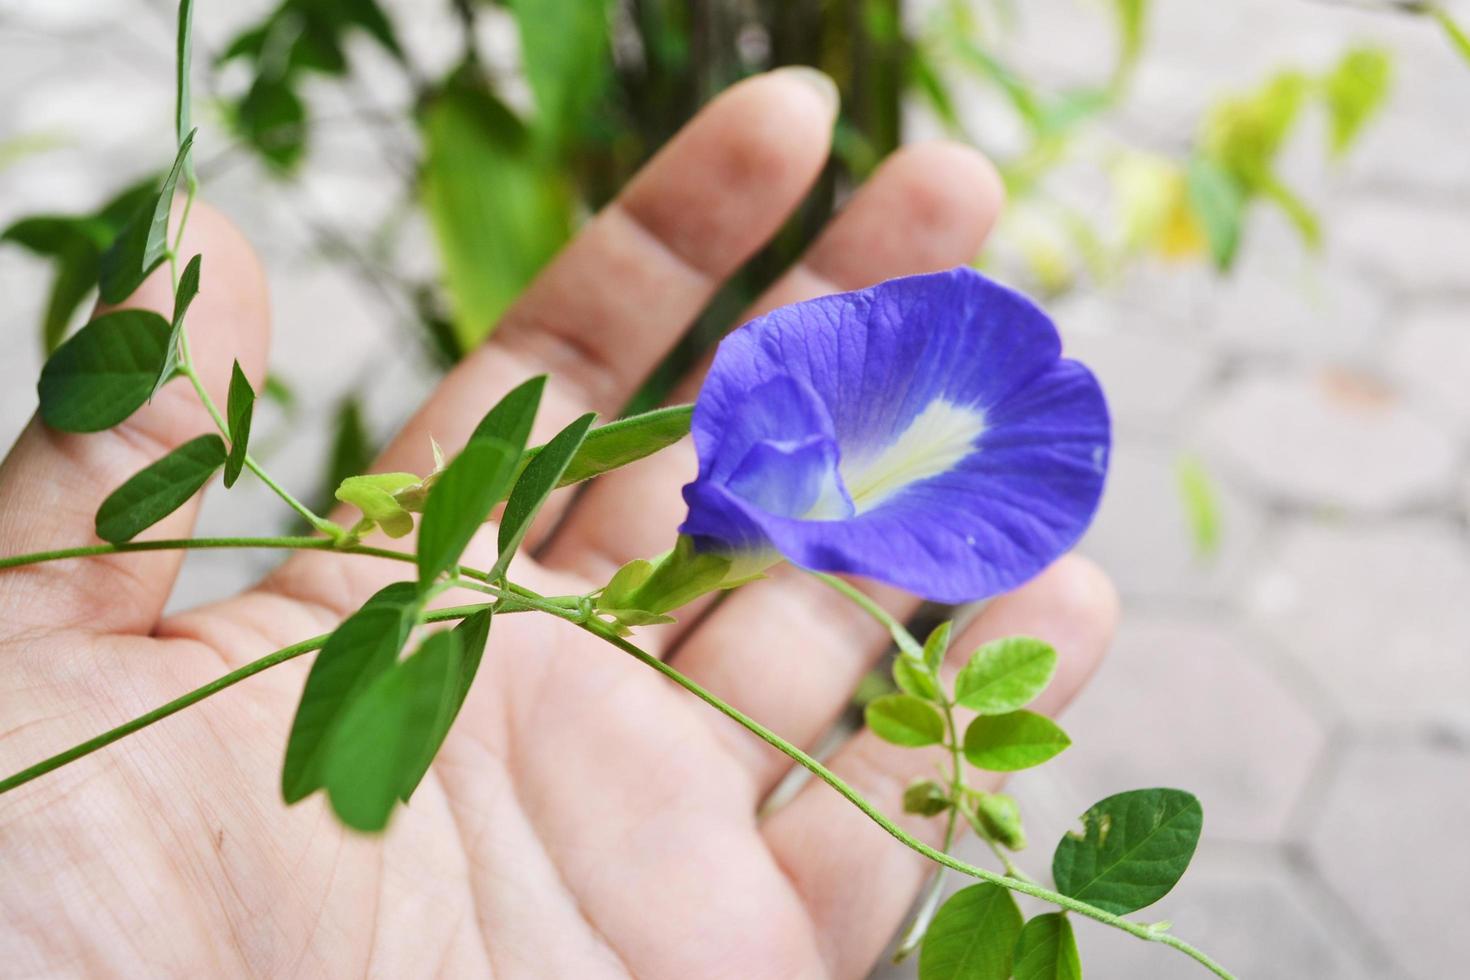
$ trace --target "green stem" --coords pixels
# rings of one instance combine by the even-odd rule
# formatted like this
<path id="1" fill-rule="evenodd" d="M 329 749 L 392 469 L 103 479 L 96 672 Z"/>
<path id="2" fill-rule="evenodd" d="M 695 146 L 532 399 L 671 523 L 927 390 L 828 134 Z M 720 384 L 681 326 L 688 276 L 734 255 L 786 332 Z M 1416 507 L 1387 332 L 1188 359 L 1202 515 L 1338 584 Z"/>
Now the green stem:
<path id="1" fill-rule="evenodd" d="M 902 652 L 923 662 L 923 647 L 902 624 L 890 614 L 879 604 L 860 590 L 838 577 L 820 572 L 812 574 L 830 587 L 852 600 L 888 629 L 896 644 Z"/>
<path id="2" fill-rule="evenodd" d="M 270 476 L 253 456 L 247 454 L 244 461 L 245 466 L 270 489 L 314 528 L 333 541 L 345 540 L 346 531 L 334 522 L 321 517 L 304 504 Z M 222 414 L 205 388 L 199 375 L 193 366 L 188 345 L 187 332 L 181 334 L 181 347 L 183 354 L 179 370 L 189 381 L 204 406 L 222 435 L 230 439 L 229 428 Z"/>
<path id="3" fill-rule="evenodd" d="M 0 781 L 0 795 L 5 793 L 67 764 L 77 760 L 197 703 L 251 676 L 324 646 L 331 634 L 323 634 L 283 648 L 245 665 L 136 718 L 42 761 Z M 424 615 L 424 622 L 437 622 L 464 618 L 486 607 L 483 603 L 430 611 Z"/>
<path id="4" fill-rule="evenodd" d="M 605 640 L 667 678 L 748 730 L 826 783 L 890 835 L 914 851 L 947 868 L 1037 899 L 1103 923 L 1147 941 L 1163 943 L 1181 951 L 1224 980 L 1234 980 L 1233 975 L 1200 950 L 1173 935 L 1153 931 L 1147 926 L 1104 911 L 1081 901 L 1046 888 L 969 864 L 926 844 L 905 831 L 875 807 L 849 784 L 807 753 L 714 695 L 667 664 L 610 631 L 600 622 L 594 620 L 580 624 L 582 629 Z"/>

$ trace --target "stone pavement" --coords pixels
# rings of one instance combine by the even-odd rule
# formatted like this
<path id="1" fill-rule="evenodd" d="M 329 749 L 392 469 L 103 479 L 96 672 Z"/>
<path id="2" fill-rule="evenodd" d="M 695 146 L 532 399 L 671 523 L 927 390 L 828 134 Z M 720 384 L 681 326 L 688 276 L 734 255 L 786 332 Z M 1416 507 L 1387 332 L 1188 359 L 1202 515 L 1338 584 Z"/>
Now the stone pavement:
<path id="1" fill-rule="evenodd" d="M 1192 269 L 1142 267 L 1106 290 L 1086 290 L 1053 305 L 1073 353 L 1095 365 L 1118 414 L 1118 444 L 1103 513 L 1084 546 L 1117 577 L 1127 610 L 1114 655 L 1065 722 L 1078 744 L 1051 765 L 1014 781 L 1035 847 L 1023 863 L 1044 872 L 1051 844 L 1091 802 L 1120 789 L 1173 784 L 1197 792 L 1206 808 L 1206 837 L 1191 873 L 1147 918 L 1164 918 L 1246 978 L 1460 977 L 1470 953 L 1461 895 L 1470 874 L 1470 723 L 1470 474 L 1464 449 L 1470 430 L 1470 71 L 1427 24 L 1304 0 L 1157 0 L 1149 53 L 1120 131 L 1158 150 L 1181 151 L 1208 100 L 1290 62 L 1320 69 L 1353 40 L 1374 39 L 1397 52 L 1395 94 L 1387 113 L 1343 167 L 1322 160 L 1313 132 L 1292 150 L 1287 176 L 1323 212 L 1328 242 L 1321 256 L 1307 258 L 1274 214 L 1253 219 L 1239 270 L 1226 281 Z M 143 0 L 11 0 L 0 12 L 0 138 L 45 132 L 65 145 L 0 170 L 0 223 L 40 207 L 72 208 L 152 164 L 169 138 L 170 4 Z M 314 225 L 362 228 L 393 184 L 377 151 L 352 130 L 332 131 L 322 176 L 292 190 L 273 186 L 250 166 L 225 171 L 209 189 L 261 246 L 273 277 L 278 361 L 301 395 L 305 420 L 325 414 L 350 383 L 375 376 L 368 412 L 379 432 L 390 430 L 433 377 L 411 354 L 397 315 L 351 275 L 313 256 Z M 34 263 L 13 249 L 0 251 L 0 286 L 9 337 L 0 366 L 0 439 L 7 443 L 32 409 L 38 358 L 30 331 L 43 303 Z M 1096 12 L 1074 0 L 1029 0 L 1020 52 L 1027 66 L 1059 84 L 1096 75 L 1110 57 Z M 1091 977 L 1198 977 L 1179 954 L 1083 923 L 1078 931 Z M 1202 459 L 1218 484 L 1225 537 L 1213 560 L 1195 557 L 1175 485 L 1174 463 L 1185 451 Z M 224 593 L 259 572 L 266 558 L 191 556 L 178 604 Z M 309 485 L 326 437 L 315 425 L 291 425 L 293 438 L 271 461 L 290 483 Z M 200 33 L 215 47 L 247 5 L 200 5 Z M 430 54 L 442 29 L 418 4 L 411 43 Z M 234 530 L 240 490 L 227 508 L 207 506 L 203 531 Z"/>

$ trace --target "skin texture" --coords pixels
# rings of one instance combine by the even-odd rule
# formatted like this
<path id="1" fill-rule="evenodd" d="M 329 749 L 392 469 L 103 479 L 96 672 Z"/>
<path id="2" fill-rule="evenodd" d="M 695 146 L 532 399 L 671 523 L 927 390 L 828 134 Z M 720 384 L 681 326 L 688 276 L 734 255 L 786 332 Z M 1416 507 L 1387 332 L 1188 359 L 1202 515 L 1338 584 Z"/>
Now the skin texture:
<path id="1" fill-rule="evenodd" d="M 277 792 L 282 749 L 310 658 L 276 668 L 118 744 L 0 798 L 0 956 L 16 975 L 488 975 L 507 977 L 858 977 L 871 968 L 927 876 L 928 867 L 824 786 L 810 783 L 769 813 L 760 804 L 788 769 L 784 758 L 613 648 L 545 616 L 499 618 L 478 681 L 429 778 L 381 838 L 344 833 L 318 797 L 285 809 Z M 493 398 L 533 373 L 552 373 L 538 439 L 589 409 L 611 414 L 730 273 L 774 231 L 818 174 L 836 106 L 821 84 L 799 73 L 779 72 L 741 83 L 711 104 L 539 278 L 486 345 L 453 372 L 381 458 L 377 469 L 428 470 L 430 435 L 458 447 Z M 368 558 L 300 553 L 249 592 L 212 606 L 161 619 L 180 557 L 154 552 L 0 572 L 0 771 L 12 772 L 281 646 L 329 629 L 375 590 L 412 569 Z M 887 642 L 874 623 L 816 582 L 787 568 L 716 605 L 686 609 L 679 625 L 642 631 L 639 641 L 731 702 L 806 747 L 820 739 Z M 896 153 L 755 310 L 967 261 L 977 252 L 1001 202 L 994 171 L 970 149 L 934 142 Z M 87 543 L 97 503 L 134 470 L 211 426 L 185 385 L 176 382 L 120 429 L 87 437 L 52 433 L 33 421 L 0 468 L 0 554 Z M 677 490 L 695 471 L 687 442 L 573 495 L 560 493 L 511 574 L 542 592 L 582 592 L 602 583 L 618 563 L 666 549 L 683 511 Z M 1083 684 L 1109 640 L 1117 607 L 1108 581 L 1082 559 L 1066 558 L 1017 592 L 993 602 L 955 644 L 956 660 L 986 639 L 1017 632 L 1040 635 L 1058 646 L 1062 667 L 1041 705 L 1054 712 Z M 259 382 L 269 333 L 264 277 L 248 246 L 220 214 L 196 206 L 183 254 L 204 253 L 203 289 L 189 317 L 195 360 L 221 403 L 233 357 Z M 899 814 L 904 784 L 933 770 L 934 757 L 858 735 L 834 752 L 832 766 L 887 813 Z M 155 276 L 128 304 L 169 310 L 167 281 Z M 188 535 L 196 508 L 187 506 L 148 535 Z M 907 817 L 904 824 L 933 842 L 938 821 Z M 912 611 L 912 600 L 875 590 L 896 613 Z M 489 532 L 466 560 L 485 567 Z"/>

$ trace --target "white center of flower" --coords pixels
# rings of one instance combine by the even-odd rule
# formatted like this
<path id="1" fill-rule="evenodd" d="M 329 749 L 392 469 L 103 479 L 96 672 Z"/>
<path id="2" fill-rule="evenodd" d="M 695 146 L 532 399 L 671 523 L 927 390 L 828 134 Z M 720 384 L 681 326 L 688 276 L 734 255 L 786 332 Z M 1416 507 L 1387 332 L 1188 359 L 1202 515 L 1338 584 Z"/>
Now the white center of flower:
<path id="1" fill-rule="evenodd" d="M 842 459 L 839 469 L 858 514 L 870 510 L 911 484 L 946 472 L 974 451 L 975 442 L 986 429 L 984 413 L 977 409 L 937 400 L 928 405 L 892 443 L 884 447 Z"/>

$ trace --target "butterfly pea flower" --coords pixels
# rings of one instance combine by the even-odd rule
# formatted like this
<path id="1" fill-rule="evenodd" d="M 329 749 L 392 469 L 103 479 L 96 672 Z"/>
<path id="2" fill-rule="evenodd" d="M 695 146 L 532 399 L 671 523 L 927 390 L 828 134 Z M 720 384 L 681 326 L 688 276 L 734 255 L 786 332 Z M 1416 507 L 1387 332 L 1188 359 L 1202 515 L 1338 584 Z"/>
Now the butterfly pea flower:
<path id="1" fill-rule="evenodd" d="M 663 594 L 675 583 L 719 570 L 720 588 L 749 577 L 783 558 L 810 570 L 855 574 L 885 582 L 930 600 L 954 604 L 998 594 L 1026 582 L 1071 547 L 1088 527 L 1100 500 L 1110 449 L 1110 419 L 1099 384 L 1086 366 L 1063 357 L 1054 323 L 1028 299 L 966 267 L 947 272 L 909 277 L 778 309 L 737 329 L 721 343 L 694 409 L 691 428 L 699 459 L 698 477 L 683 489 L 688 511 L 678 546 L 627 604 L 667 611 Z"/>

